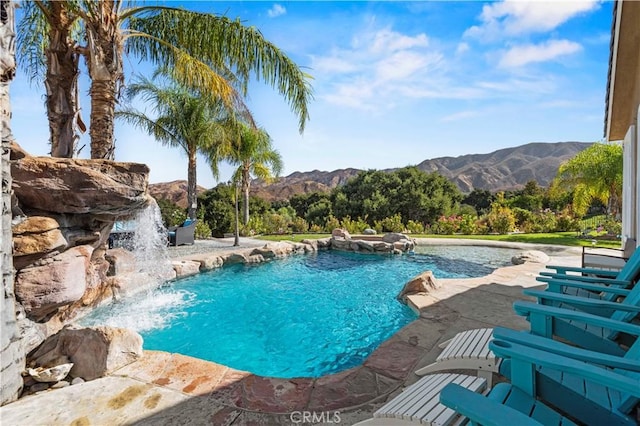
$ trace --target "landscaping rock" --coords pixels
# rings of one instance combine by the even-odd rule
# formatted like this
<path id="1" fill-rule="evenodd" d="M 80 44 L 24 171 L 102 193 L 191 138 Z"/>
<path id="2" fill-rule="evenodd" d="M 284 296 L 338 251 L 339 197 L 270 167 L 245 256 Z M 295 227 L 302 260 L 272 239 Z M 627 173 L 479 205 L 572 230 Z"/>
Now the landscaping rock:
<path id="1" fill-rule="evenodd" d="M 196 261 L 183 260 L 181 261 L 172 261 L 172 266 L 176 273 L 176 277 L 179 278 L 194 275 L 200 273 L 200 263 Z"/>
<path id="2" fill-rule="evenodd" d="M 548 263 L 550 259 L 548 255 L 542 251 L 534 250 L 523 252 L 515 256 L 513 256 L 511 260 L 514 265 L 519 265 L 523 264 L 527 262 L 536 263 Z"/>
<path id="3" fill-rule="evenodd" d="M 58 250 L 64 249 L 67 245 L 67 241 L 60 230 L 59 225 L 56 220 L 48 217 L 40 216 L 33 216 L 27 218 L 12 228 L 13 235 L 14 255 L 14 265 L 17 269 L 21 269 L 48 254 Z"/>
<path id="4" fill-rule="evenodd" d="M 72 303 L 82 298 L 87 286 L 87 274 L 90 260 L 93 249 L 89 246 L 78 246 L 70 249 L 49 259 L 41 265 L 24 268 L 16 275 L 15 291 L 17 299 L 23 306 L 28 317 L 36 321 L 42 320 L 62 306 Z"/>
<path id="5" fill-rule="evenodd" d="M 69 374 L 73 377 L 81 377 L 87 380 L 92 380 L 118 369 L 142 357 L 142 337 L 137 333 L 131 330 L 104 326 L 88 327 L 84 328 L 75 326 L 68 326 L 46 340 L 36 351 L 32 356 L 35 365 L 48 365 L 52 359 L 58 359 L 63 356 L 68 358 L 73 364 Z"/>
<path id="6" fill-rule="evenodd" d="M 261 263 L 265 261 L 265 258 L 260 254 L 255 254 L 247 257 L 246 263 L 249 264 Z"/>
<path id="7" fill-rule="evenodd" d="M 365 235 L 376 235 L 377 233 L 377 231 L 373 229 L 369 228 L 368 228 L 363 231 L 364 236 Z"/>
<path id="8" fill-rule="evenodd" d="M 382 238 L 382 242 L 393 243 L 391 244 L 404 240 L 408 240 L 408 239 L 404 234 L 400 233 L 386 233 Z"/>
<path id="9" fill-rule="evenodd" d="M 48 368 L 39 367 L 35 369 L 31 368 L 27 369 L 28 374 L 37 382 L 46 382 L 44 383 L 58 382 L 65 378 L 69 373 L 72 367 L 73 367 L 73 363 L 67 363 Z"/>
<path id="10" fill-rule="evenodd" d="M 222 257 L 224 265 L 229 265 L 241 263 L 245 263 L 247 262 L 247 258 L 244 254 L 240 253 L 231 253 L 233 254 L 226 255 Z"/>
<path id="11" fill-rule="evenodd" d="M 318 239 L 316 240 L 317 248 L 320 249 L 326 249 L 330 248 L 332 239 L 329 237 L 325 238 Z"/>
<path id="12" fill-rule="evenodd" d="M 318 249 L 318 240 L 315 240 L 306 239 L 302 240 L 302 244 L 304 244 L 304 248 L 305 252 L 316 252 Z"/>
<path id="13" fill-rule="evenodd" d="M 200 271 L 204 272 L 222 267 L 223 263 L 223 259 L 218 255 L 206 254 L 195 256 L 191 256 L 191 260 L 196 261 L 200 263 Z"/>
<path id="14" fill-rule="evenodd" d="M 400 292 L 397 297 L 399 301 L 405 304 L 407 303 L 407 296 L 420 293 L 428 293 L 433 290 L 437 289 L 441 287 L 437 282 L 431 271 L 425 271 L 415 277 L 404 285 L 403 289 Z"/>
<path id="15" fill-rule="evenodd" d="M 106 251 L 105 258 L 109 265 L 107 276 L 114 276 L 134 272 L 136 268 L 136 260 L 134 254 L 127 250 L 122 248 L 117 248 Z"/>
<path id="16" fill-rule="evenodd" d="M 21 206 L 57 213 L 98 214 L 114 217 L 126 215 L 147 205 L 150 197 L 147 192 L 149 169 L 145 164 L 116 162 L 108 160 L 90 160 L 26 156 L 12 163 L 13 188 Z"/>
<path id="17" fill-rule="evenodd" d="M 346 230 L 337 228 L 332 231 L 332 238 L 336 238 L 351 239 L 350 233 Z"/>

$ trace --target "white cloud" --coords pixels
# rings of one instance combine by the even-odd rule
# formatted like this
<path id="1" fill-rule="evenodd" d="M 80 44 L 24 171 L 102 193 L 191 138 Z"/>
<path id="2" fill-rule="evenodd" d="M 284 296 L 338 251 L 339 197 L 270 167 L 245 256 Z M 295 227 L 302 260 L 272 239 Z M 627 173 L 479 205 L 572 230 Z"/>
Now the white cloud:
<path id="1" fill-rule="evenodd" d="M 486 41 L 498 38 L 505 35 L 510 36 L 532 33 L 549 31 L 554 29 L 577 15 L 591 11 L 599 7 L 599 0 L 574 0 L 552 1 L 534 1 L 506 0 L 502 2 L 484 5 L 480 16 L 481 24 L 470 28 L 466 31 L 465 35 L 484 39 Z"/>
<path id="2" fill-rule="evenodd" d="M 463 111 L 455 113 L 445 116 L 440 119 L 441 122 L 446 122 L 459 121 L 464 120 L 468 118 L 479 116 L 481 114 L 476 110 L 472 111 Z"/>
<path id="3" fill-rule="evenodd" d="M 394 104 L 394 94 L 403 93 L 413 94 L 418 89 L 423 88 L 425 80 L 435 81 L 445 67 L 443 54 L 430 46 L 429 38 L 423 33 L 412 36 L 394 31 L 390 28 L 374 29 L 370 28 L 353 36 L 348 47 L 335 48 L 325 56 L 312 56 L 312 68 L 316 77 L 328 82 L 324 92 L 317 92 L 317 97 L 334 104 L 371 111 L 377 108 L 391 108 Z"/>
<path id="4" fill-rule="evenodd" d="M 273 8 L 269 9 L 267 13 L 269 17 L 273 18 L 276 17 L 286 14 L 286 8 L 283 6 L 277 3 L 276 3 L 271 7 Z"/>
<path id="5" fill-rule="evenodd" d="M 544 62 L 555 59 L 561 56 L 569 55 L 583 50 L 581 44 L 566 40 L 551 40 L 541 44 L 535 45 L 531 44 L 515 46 L 511 48 L 504 54 L 499 62 L 499 66 L 505 68 L 520 67 L 531 63 Z"/>
<path id="6" fill-rule="evenodd" d="M 468 51 L 469 51 L 470 47 L 468 43 L 462 42 L 460 43 L 459 43 L 456 49 L 456 54 L 460 55 Z"/>

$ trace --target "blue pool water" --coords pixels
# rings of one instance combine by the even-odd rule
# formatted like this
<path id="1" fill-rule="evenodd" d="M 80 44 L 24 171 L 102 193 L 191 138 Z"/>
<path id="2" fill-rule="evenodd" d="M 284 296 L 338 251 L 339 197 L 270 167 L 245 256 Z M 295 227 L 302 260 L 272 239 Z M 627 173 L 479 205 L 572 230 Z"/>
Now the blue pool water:
<path id="1" fill-rule="evenodd" d="M 462 259 L 470 257 L 468 252 L 455 261 L 433 253 L 397 256 L 363 255 L 331 251 L 285 259 L 256 265 L 235 265 L 170 283 L 148 295 L 136 297 L 98 309 L 82 321 L 84 325 L 104 324 L 135 329 L 144 337 L 144 348 L 185 354 L 261 375 L 286 378 L 297 377 L 316 377 L 341 371 L 359 365 L 385 340 L 417 317 L 410 309 L 396 300 L 396 296 L 406 282 L 419 273 L 431 269 L 438 278 L 483 276 L 510 259 L 509 250 L 481 248 L 493 252 L 493 259 L 474 262 Z"/>

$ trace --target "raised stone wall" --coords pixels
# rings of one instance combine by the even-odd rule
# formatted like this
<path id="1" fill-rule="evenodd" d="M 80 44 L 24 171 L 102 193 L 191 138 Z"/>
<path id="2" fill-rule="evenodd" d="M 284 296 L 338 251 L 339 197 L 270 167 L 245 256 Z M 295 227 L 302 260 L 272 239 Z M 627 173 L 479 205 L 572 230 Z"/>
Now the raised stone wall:
<path id="1" fill-rule="evenodd" d="M 15 41 L 14 14 L 15 2 L 3 0 L 0 3 L 0 122 L 1 150 L 0 169 L 2 182 L 1 197 L 2 216 L 0 226 L 1 249 L 0 260 L 0 268 L 2 276 L 2 300 L 0 300 L 0 374 L 1 379 L 0 394 L 0 406 L 12 401 L 18 397 L 23 385 L 21 373 L 25 365 L 25 357 L 21 344 L 16 318 L 12 254 L 11 221 L 11 188 L 12 182 L 9 158 L 9 147 L 13 138 L 10 125 L 11 112 L 9 98 L 9 84 L 15 73 Z"/>

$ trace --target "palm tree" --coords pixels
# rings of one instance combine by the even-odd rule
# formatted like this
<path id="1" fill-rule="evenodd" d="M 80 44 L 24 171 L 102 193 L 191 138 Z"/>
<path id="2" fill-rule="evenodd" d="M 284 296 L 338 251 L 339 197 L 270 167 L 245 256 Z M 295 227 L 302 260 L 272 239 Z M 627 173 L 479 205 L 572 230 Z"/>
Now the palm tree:
<path id="1" fill-rule="evenodd" d="M 128 97 L 140 96 L 143 100 L 152 105 L 157 117 L 153 118 L 140 111 L 130 107 L 125 108 L 117 112 L 118 117 L 135 126 L 142 129 L 164 144 L 182 148 L 187 155 L 188 159 L 187 191 L 188 217 L 194 220 L 197 206 L 196 177 L 196 156 L 199 150 L 215 151 L 215 147 L 225 140 L 225 123 L 234 121 L 233 113 L 224 108 L 224 104 L 211 102 L 209 97 L 203 96 L 198 92 L 173 83 L 166 87 L 156 85 L 148 79 L 140 77 L 137 83 L 131 85 L 127 90 Z M 217 162 L 216 167 L 212 167 L 213 173 L 217 174 Z"/>
<path id="2" fill-rule="evenodd" d="M 238 166 L 234 174 L 233 180 L 240 183 L 241 190 L 243 198 L 243 224 L 246 225 L 249 221 L 249 198 L 251 179 L 253 177 L 269 181 L 278 176 L 283 168 L 283 163 L 280 154 L 272 147 L 270 135 L 263 129 L 255 129 L 245 124 L 241 124 L 237 136 L 225 158 L 230 164 Z"/>
<path id="3" fill-rule="evenodd" d="M 92 0 L 67 1 L 57 2 L 62 9 L 76 13 L 84 25 L 86 45 L 75 47 L 84 57 L 91 80 L 91 110 L 90 129 L 92 158 L 113 158 L 114 143 L 113 126 L 116 104 L 120 87 L 124 80 L 123 63 L 124 51 L 154 63 L 165 65 L 174 72 L 174 77 L 182 84 L 212 93 L 231 107 L 234 91 L 228 79 L 228 72 L 233 72 L 245 91 L 250 77 L 254 75 L 278 90 L 288 101 L 293 112 L 299 116 L 299 127 L 301 132 L 308 118 L 307 104 L 311 96 L 308 76 L 280 50 L 265 39 L 256 28 L 246 27 L 238 20 L 231 20 L 226 17 L 163 6 L 124 7 L 121 0 L 105 0 L 97 2 Z M 42 31 L 61 31 L 59 22 L 53 22 Z M 41 7 L 32 10 L 43 12 Z"/>
<path id="4" fill-rule="evenodd" d="M 74 2 L 34 1 L 23 2 L 24 16 L 19 25 L 18 33 L 19 61 L 31 74 L 31 81 L 43 79 L 46 89 L 46 104 L 50 133 L 51 156 L 71 158 L 76 150 L 76 143 L 79 138 L 78 133 L 87 131 L 80 115 L 78 99 L 79 54 L 75 49 L 75 40 L 79 39 L 79 23 L 78 16 L 75 12 L 76 8 Z"/>

